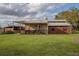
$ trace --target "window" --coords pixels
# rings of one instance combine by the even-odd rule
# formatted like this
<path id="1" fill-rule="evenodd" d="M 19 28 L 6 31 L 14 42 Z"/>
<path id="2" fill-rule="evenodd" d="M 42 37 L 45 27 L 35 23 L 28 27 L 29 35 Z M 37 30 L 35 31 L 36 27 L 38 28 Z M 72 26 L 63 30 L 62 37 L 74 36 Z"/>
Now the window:
<path id="1" fill-rule="evenodd" d="M 56 28 L 52 28 L 52 31 L 56 30 L 54 29 Z"/>
<path id="2" fill-rule="evenodd" d="M 62 29 L 65 31 L 67 31 L 67 28 L 65 27 Z"/>

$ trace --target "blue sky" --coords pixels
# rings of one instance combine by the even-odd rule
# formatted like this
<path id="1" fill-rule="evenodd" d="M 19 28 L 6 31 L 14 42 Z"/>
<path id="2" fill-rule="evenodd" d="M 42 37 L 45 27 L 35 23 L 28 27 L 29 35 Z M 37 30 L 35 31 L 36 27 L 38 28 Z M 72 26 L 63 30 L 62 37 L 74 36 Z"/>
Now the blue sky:
<path id="1" fill-rule="evenodd" d="M 59 6 L 55 7 L 57 8 L 52 9 L 52 12 L 60 12 L 68 10 L 74 7 L 79 9 L 79 3 L 69 3 Z"/>
<path id="2" fill-rule="evenodd" d="M 52 13 L 57 13 L 57 14 L 63 11 L 66 11 L 71 9 L 72 8 L 78 8 L 79 10 L 79 3 L 67 3 L 62 5 L 56 6 L 56 7 L 49 10 L 48 11 Z"/>

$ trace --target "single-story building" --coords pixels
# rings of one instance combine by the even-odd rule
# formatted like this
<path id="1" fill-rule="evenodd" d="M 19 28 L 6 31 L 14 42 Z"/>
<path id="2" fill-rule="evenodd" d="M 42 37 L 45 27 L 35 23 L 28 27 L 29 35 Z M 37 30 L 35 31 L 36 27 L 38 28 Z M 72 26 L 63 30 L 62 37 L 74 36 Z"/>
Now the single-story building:
<path id="1" fill-rule="evenodd" d="M 12 26 L 8 26 L 4 27 L 4 33 L 13 33 L 14 31 Z"/>
<path id="2" fill-rule="evenodd" d="M 24 33 L 27 34 L 53 34 L 56 33 L 54 34 L 63 33 L 67 34 L 72 33 L 72 25 L 65 20 L 54 20 L 50 21 L 44 20 L 29 20 L 25 21 L 19 21 L 17 22 L 25 25 L 25 28 Z"/>
<path id="3" fill-rule="evenodd" d="M 4 32 L 7 33 L 20 33 L 23 29 L 24 31 L 24 27 L 22 26 L 7 26 L 5 27 L 4 28 Z"/>
<path id="4" fill-rule="evenodd" d="M 26 34 L 48 34 L 48 22 L 45 20 L 28 20 L 26 21 L 15 21 L 17 22 L 25 25 L 25 31 L 24 29 L 25 33 Z M 23 31 L 22 30 L 22 32 L 23 32 Z"/>
<path id="5" fill-rule="evenodd" d="M 52 21 L 48 21 L 48 33 L 52 34 L 56 33 L 54 34 L 60 33 L 58 34 L 62 33 L 60 34 L 64 33 L 67 34 L 72 33 L 72 25 L 65 20 L 54 20 Z"/>
<path id="6" fill-rule="evenodd" d="M 26 34 L 55 34 L 53 33 L 57 34 L 62 33 L 67 34 L 72 33 L 72 25 L 68 22 L 65 20 L 50 20 L 52 21 L 44 20 L 29 20 L 25 21 L 23 20 L 21 21 L 15 21 L 15 23 L 18 23 L 23 25 L 25 26 L 10 26 L 4 27 L 4 32 L 12 32 Z"/>

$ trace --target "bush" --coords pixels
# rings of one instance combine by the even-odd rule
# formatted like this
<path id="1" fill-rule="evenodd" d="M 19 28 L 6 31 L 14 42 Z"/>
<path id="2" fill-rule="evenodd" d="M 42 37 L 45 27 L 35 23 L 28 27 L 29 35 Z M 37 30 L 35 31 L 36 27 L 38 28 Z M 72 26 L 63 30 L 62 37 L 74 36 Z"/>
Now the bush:
<path id="1" fill-rule="evenodd" d="M 79 31 L 73 31 L 73 34 L 79 34 Z"/>

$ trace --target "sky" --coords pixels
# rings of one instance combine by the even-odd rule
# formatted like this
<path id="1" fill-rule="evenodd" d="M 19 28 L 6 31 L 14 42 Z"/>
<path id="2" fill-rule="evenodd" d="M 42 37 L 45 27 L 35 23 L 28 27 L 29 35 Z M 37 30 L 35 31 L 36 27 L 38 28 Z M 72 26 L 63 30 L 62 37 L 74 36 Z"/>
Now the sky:
<path id="1" fill-rule="evenodd" d="M 68 10 L 73 7 L 79 8 L 79 3 L 34 3 L 36 4 L 32 3 L 13 3 L 15 4 L 11 3 L 4 3 L 2 4 L 1 2 L 0 7 L 0 18 L 14 18 L 18 17 L 21 18 L 19 17 L 30 18 L 45 18 L 46 17 L 50 19 L 54 19 L 55 15 L 59 13 L 60 12 L 67 10 Z"/>
<path id="2" fill-rule="evenodd" d="M 18 19 L 22 18 L 26 18 L 27 21 L 28 17 L 30 19 L 43 19 L 47 17 L 49 20 L 54 20 L 55 16 L 56 15 L 61 12 L 64 11 L 68 10 L 74 7 L 77 8 L 79 8 L 79 3 L 0 3 L 0 21 L 8 21 L 12 19 L 14 20 L 14 18 L 20 18 Z"/>

